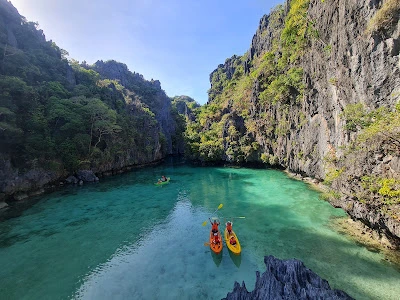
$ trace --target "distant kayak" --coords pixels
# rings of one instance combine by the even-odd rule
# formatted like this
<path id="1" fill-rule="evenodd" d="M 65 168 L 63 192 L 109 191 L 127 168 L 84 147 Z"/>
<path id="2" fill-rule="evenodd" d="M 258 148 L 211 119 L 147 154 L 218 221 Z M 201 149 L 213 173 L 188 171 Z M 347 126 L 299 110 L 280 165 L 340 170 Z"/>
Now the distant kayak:
<path id="1" fill-rule="evenodd" d="M 223 245 L 222 237 L 220 231 L 218 231 L 218 235 L 219 237 L 220 243 L 215 244 L 213 241 L 214 241 L 214 234 L 211 230 L 210 232 L 210 236 L 209 241 L 211 250 L 215 253 L 218 254 L 222 251 Z"/>
<path id="2" fill-rule="evenodd" d="M 156 185 L 164 185 L 169 183 L 170 181 L 170 176 L 169 178 L 168 176 L 167 181 L 165 181 L 154 183 Z"/>
<path id="3" fill-rule="evenodd" d="M 230 251 L 235 254 L 238 255 L 241 253 L 241 247 L 238 239 L 234 231 L 232 229 L 231 234 L 230 236 L 226 227 L 224 233 L 224 238 L 227 246 Z M 230 244 L 230 239 L 232 235 L 233 235 L 236 241 L 236 244 L 234 245 Z"/>

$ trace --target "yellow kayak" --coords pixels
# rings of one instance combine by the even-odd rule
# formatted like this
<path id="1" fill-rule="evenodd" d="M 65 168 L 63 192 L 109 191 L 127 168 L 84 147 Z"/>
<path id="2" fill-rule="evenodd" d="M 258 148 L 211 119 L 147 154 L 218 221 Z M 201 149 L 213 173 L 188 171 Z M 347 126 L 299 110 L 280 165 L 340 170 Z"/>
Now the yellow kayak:
<path id="1" fill-rule="evenodd" d="M 224 234 L 224 238 L 227 246 L 230 251 L 235 254 L 238 255 L 241 253 L 241 248 L 240 243 L 234 231 L 232 230 L 230 236 L 226 228 L 225 229 Z M 232 235 L 233 235 L 236 241 L 236 244 L 232 245 L 230 242 L 230 239 Z"/>

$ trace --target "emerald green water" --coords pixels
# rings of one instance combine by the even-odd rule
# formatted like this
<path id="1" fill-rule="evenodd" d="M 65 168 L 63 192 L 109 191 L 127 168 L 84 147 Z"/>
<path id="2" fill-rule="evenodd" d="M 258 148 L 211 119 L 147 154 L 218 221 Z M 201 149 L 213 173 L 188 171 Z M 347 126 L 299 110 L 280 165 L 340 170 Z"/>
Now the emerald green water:
<path id="1" fill-rule="evenodd" d="M 273 255 L 282 259 L 296 258 L 302 260 L 306 266 L 330 282 L 331 287 L 342 289 L 357 299 L 398 299 L 400 292 L 400 271 L 385 261 L 381 254 L 372 252 L 332 230 L 329 225 L 333 218 L 345 216 L 344 212 L 319 199 L 318 194 L 302 182 L 290 179 L 282 172 L 273 170 L 218 168 L 195 168 L 182 164 L 170 162 L 163 165 L 105 179 L 96 184 L 88 184 L 82 187 L 70 187 L 46 196 L 19 216 L 0 223 L 0 299 L 220 299 L 232 290 L 234 281 L 245 281 L 249 291 L 254 288 L 256 270 L 265 271 L 263 255 Z M 208 239 L 210 226 L 202 227 L 203 223 L 221 202 L 225 205 L 218 213 L 218 217 L 243 216 L 247 218 L 235 220 L 233 226 L 242 244 L 242 254 L 238 257 L 231 255 L 225 246 L 221 256 L 214 256 L 204 244 Z M 171 183 L 159 188 L 152 183 L 163 174 L 171 177 Z"/>

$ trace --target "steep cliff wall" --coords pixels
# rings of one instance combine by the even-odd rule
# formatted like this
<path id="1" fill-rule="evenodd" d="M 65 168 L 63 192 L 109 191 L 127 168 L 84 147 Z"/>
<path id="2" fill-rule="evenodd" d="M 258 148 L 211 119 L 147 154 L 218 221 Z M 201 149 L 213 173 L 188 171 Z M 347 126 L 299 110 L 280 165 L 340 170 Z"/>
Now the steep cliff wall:
<path id="1" fill-rule="evenodd" d="M 312 160 L 318 168 L 314 170 L 304 168 L 303 162 L 294 160 L 289 167 L 296 171 L 303 171 L 318 178 L 331 177 L 332 187 L 339 193 L 330 198 L 334 204 L 343 208 L 354 217 L 362 220 L 373 228 L 393 236 L 400 237 L 400 210 L 398 199 L 382 192 L 383 185 L 377 182 L 376 193 L 369 192 L 371 185 L 364 182 L 372 175 L 377 181 L 390 180 L 394 183 L 388 188 L 394 193 L 400 189 L 397 182 L 400 177 L 399 152 L 393 141 L 383 140 L 380 133 L 370 137 L 375 141 L 367 144 L 358 141 L 357 136 L 362 132 L 361 128 L 349 131 L 349 122 L 352 117 L 343 113 L 350 105 L 363 104 L 358 106 L 368 112 L 385 107 L 393 111 L 400 98 L 400 24 L 398 20 L 400 3 L 397 3 L 397 20 L 384 31 L 368 32 L 373 18 L 386 3 L 395 1 L 335 1 L 329 5 L 321 6 L 320 1 L 310 1 L 308 16 L 315 21 L 315 26 L 320 34 L 320 38 L 313 41 L 311 47 L 302 60 L 302 64 L 309 91 L 305 96 L 306 104 L 304 111 L 308 113 L 309 120 L 298 140 L 304 141 L 299 149 L 305 149 L 305 145 L 311 143 L 317 146 L 318 154 Z M 398 132 L 399 126 L 393 118 L 393 133 Z M 314 124 L 320 125 L 315 130 L 311 129 Z M 321 51 L 329 46 L 329 51 Z"/>
<path id="2" fill-rule="evenodd" d="M 20 199 L 43 191 L 43 186 L 62 183 L 68 175 L 75 174 L 80 170 L 91 170 L 99 174 L 111 174 L 120 172 L 135 165 L 147 164 L 161 159 L 169 154 L 183 153 L 182 135 L 178 129 L 183 131 L 184 123 L 171 105 L 171 100 L 161 88 L 160 82 L 156 80 L 146 81 L 141 74 L 129 71 L 126 65 L 115 61 L 98 61 L 93 65 L 66 58 L 67 52 L 51 41 L 47 41 L 37 23 L 27 21 L 7 0 L 0 0 L 0 199 L 0 203 L 7 199 Z"/>
<path id="3" fill-rule="evenodd" d="M 119 81 L 122 85 L 134 94 L 130 96 L 134 98 L 135 97 L 148 106 L 150 110 L 154 113 L 159 126 L 159 130 L 164 134 L 166 145 L 166 154 L 173 154 L 172 136 L 174 135 L 176 130 L 175 125 L 175 120 L 171 114 L 171 100 L 161 88 L 161 83 L 157 80 L 146 81 L 142 75 L 134 72 L 130 72 L 125 64 L 111 60 L 105 62 L 101 61 L 97 61 L 92 68 L 104 78 L 120 80 Z"/>
<path id="4" fill-rule="evenodd" d="M 233 57 L 217 68 L 210 76 L 211 86 L 208 104 L 198 116 L 197 124 L 188 126 L 188 134 L 191 150 L 190 157 L 204 161 L 216 161 L 221 160 L 238 163 L 256 161 L 283 167 L 295 172 L 323 181 L 332 188 L 328 196 L 334 205 L 342 207 L 354 217 L 362 220 L 374 228 L 389 235 L 398 243 L 400 235 L 400 224 L 399 112 L 395 106 L 400 100 L 400 43 L 399 2 L 391 0 L 383 1 L 337 0 L 328 1 L 312 0 L 292 0 L 274 9 L 271 14 L 262 18 L 249 50 L 245 55 Z"/>

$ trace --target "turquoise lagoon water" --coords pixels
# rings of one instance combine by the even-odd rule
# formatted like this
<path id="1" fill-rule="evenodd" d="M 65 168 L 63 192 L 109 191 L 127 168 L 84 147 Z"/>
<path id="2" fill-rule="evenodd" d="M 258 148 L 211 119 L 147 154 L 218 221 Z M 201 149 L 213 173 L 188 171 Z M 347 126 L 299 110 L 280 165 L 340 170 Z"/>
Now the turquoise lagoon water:
<path id="1" fill-rule="evenodd" d="M 255 271 L 265 271 L 263 256 L 272 255 L 282 259 L 296 258 L 302 260 L 306 266 L 330 282 L 331 287 L 341 289 L 357 299 L 398 299 L 400 292 L 400 271 L 386 261 L 381 254 L 372 252 L 334 231 L 329 225 L 333 218 L 345 216 L 344 212 L 319 199 L 317 193 L 302 182 L 290 179 L 284 173 L 274 170 L 219 168 L 196 168 L 171 161 L 163 165 L 101 180 L 101 182 L 80 187 L 69 187 L 41 198 L 38 202 L 19 216 L 0 223 L 0 299 L 220 299 L 233 289 L 234 281 L 245 281 L 248 290 L 253 290 L 256 277 Z M 203 243 L 207 242 L 210 226 L 202 227 L 203 223 L 221 202 L 225 205 L 217 214 L 219 218 L 239 216 L 247 218 L 234 220 L 234 227 L 242 245 L 242 256 L 233 256 L 225 246 L 221 255 L 215 257 Z M 159 188 L 152 183 L 163 174 L 172 177 L 171 183 Z"/>

